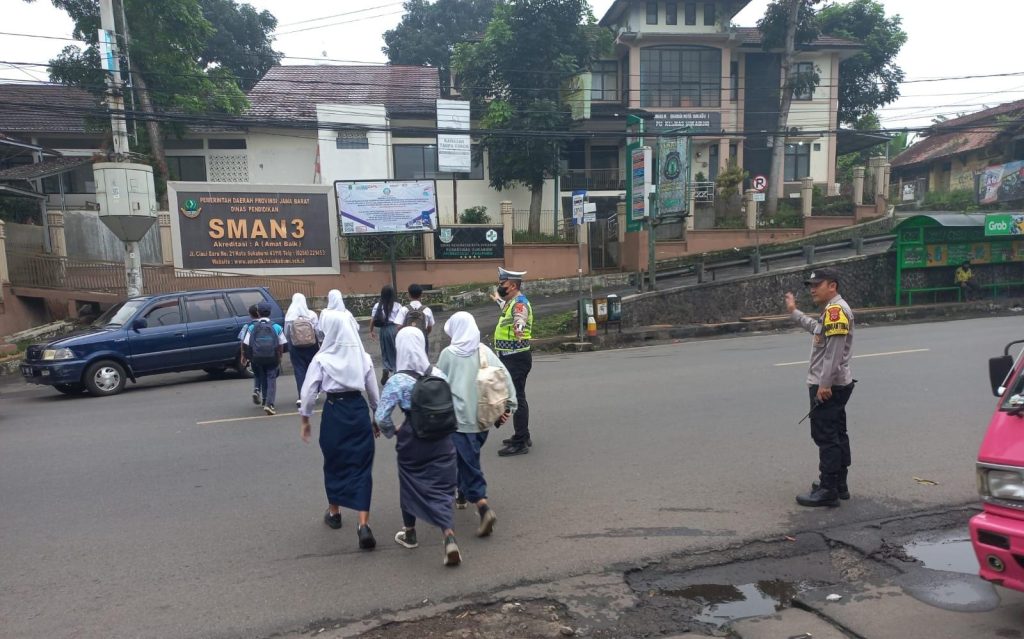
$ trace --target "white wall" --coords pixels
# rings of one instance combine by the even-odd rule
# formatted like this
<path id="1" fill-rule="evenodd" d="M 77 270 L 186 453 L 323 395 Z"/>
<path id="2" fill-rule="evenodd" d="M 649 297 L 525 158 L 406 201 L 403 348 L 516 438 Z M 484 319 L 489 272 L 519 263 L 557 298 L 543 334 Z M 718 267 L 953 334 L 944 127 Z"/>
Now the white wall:
<path id="1" fill-rule="evenodd" d="M 319 143 L 323 184 L 332 183 L 336 180 L 374 180 L 389 179 L 392 175 L 391 148 L 391 134 L 386 131 L 371 131 L 367 133 L 368 149 L 336 149 L 337 130 L 321 128 L 319 132 Z M 320 123 L 360 125 L 385 129 L 389 124 L 386 108 L 382 105 L 317 104 L 317 116 Z"/>
<path id="2" fill-rule="evenodd" d="M 716 8 L 716 25 L 704 25 L 704 1 L 697 2 L 696 13 L 696 25 L 685 25 L 685 0 L 677 1 L 677 25 L 666 25 L 666 0 L 658 0 L 658 25 L 649 25 L 646 21 L 646 2 L 633 2 L 631 7 L 623 14 L 623 26 L 628 26 L 628 31 L 644 34 L 693 34 L 718 33 L 722 31 L 721 26 L 723 15 L 723 8 L 720 4 Z"/>
<path id="3" fill-rule="evenodd" d="M 788 137 L 789 142 L 801 142 L 810 145 L 810 176 L 818 183 L 826 183 L 829 177 L 830 149 L 835 143 L 835 135 L 822 135 L 817 132 L 829 130 L 833 121 L 833 96 L 837 91 L 838 78 L 833 76 L 833 57 L 837 54 L 827 53 L 810 53 L 798 56 L 797 62 L 813 62 L 820 79 L 810 101 L 796 100 L 792 101 L 788 123 L 789 128 L 797 127 L 802 130 L 815 132 L 804 135 L 796 134 Z M 815 144 L 819 144 L 819 150 L 814 149 Z"/>
<path id="4" fill-rule="evenodd" d="M 247 150 L 249 158 L 249 182 L 257 184 L 312 184 L 317 145 L 316 136 L 313 132 L 300 130 L 280 130 L 257 130 L 249 132 L 247 136 Z"/>

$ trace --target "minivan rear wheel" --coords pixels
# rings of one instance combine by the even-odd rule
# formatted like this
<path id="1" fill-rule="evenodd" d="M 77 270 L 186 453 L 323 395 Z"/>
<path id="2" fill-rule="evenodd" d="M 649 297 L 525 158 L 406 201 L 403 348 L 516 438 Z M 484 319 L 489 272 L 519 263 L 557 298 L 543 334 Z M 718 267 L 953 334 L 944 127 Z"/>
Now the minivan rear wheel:
<path id="1" fill-rule="evenodd" d="M 125 369 L 115 361 L 103 360 L 90 365 L 87 369 L 83 380 L 86 388 L 92 396 L 105 396 L 116 395 L 124 389 L 126 382 L 126 376 Z"/>

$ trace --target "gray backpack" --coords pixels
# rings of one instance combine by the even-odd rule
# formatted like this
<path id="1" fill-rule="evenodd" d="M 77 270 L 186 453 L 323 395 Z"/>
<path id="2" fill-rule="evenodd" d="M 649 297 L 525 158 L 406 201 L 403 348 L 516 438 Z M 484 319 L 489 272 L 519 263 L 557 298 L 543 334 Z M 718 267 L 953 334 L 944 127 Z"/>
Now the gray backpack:
<path id="1" fill-rule="evenodd" d="M 290 339 L 292 345 L 298 347 L 309 347 L 318 345 L 316 330 L 310 318 L 306 317 L 300 317 L 291 322 Z"/>

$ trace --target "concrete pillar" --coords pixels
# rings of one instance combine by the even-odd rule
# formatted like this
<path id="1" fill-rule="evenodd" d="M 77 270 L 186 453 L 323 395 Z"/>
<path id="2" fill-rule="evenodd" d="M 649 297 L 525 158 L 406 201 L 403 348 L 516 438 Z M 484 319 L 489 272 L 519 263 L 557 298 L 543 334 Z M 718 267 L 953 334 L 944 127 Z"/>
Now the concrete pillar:
<path id="1" fill-rule="evenodd" d="M 879 158 L 880 161 L 876 162 L 873 171 L 875 195 L 876 199 L 880 196 L 886 199 L 885 182 L 886 178 L 885 173 L 885 162 L 883 158 Z"/>
<path id="2" fill-rule="evenodd" d="M 342 262 L 350 260 L 348 238 L 346 235 L 340 235 L 338 238 L 338 247 L 339 261 Z"/>
<path id="3" fill-rule="evenodd" d="M 883 188 L 884 186 L 883 194 L 888 200 L 890 196 L 891 176 L 891 164 L 887 163 L 883 167 Z"/>
<path id="4" fill-rule="evenodd" d="M 622 201 L 617 203 L 616 211 L 618 243 L 620 243 L 620 248 L 625 242 L 627 222 L 628 221 L 626 203 Z"/>
<path id="5" fill-rule="evenodd" d="M 425 260 L 432 261 L 436 259 L 434 240 L 434 232 L 426 232 L 422 234 L 423 250 L 423 256 Z"/>
<path id="6" fill-rule="evenodd" d="M 61 211 L 47 211 L 47 230 L 49 237 L 51 254 L 58 257 L 67 257 L 67 251 L 65 229 L 64 216 Z"/>
<path id="7" fill-rule="evenodd" d="M 9 276 L 6 248 L 6 223 L 0 220 L 0 284 L 10 281 Z M 2 289 L 0 289 L 0 296 L 2 296 Z"/>
<path id="8" fill-rule="evenodd" d="M 719 165 L 718 169 L 720 173 L 728 170 L 729 164 L 729 159 L 730 140 L 727 138 L 721 138 L 718 145 L 719 147 L 718 157 L 719 161 Z"/>
<path id="9" fill-rule="evenodd" d="M 806 264 L 813 264 L 815 259 L 815 245 L 803 245 L 803 251 Z"/>
<path id="10" fill-rule="evenodd" d="M 167 265 L 173 265 L 174 261 L 173 239 L 171 227 L 171 220 L 169 212 L 158 212 L 158 225 L 162 264 Z"/>
<path id="11" fill-rule="evenodd" d="M 864 246 L 863 237 L 860 236 L 852 238 L 852 245 L 855 251 L 855 255 L 863 255 L 864 251 Z"/>
<path id="12" fill-rule="evenodd" d="M 504 245 L 511 245 L 513 242 L 513 215 L 512 202 L 507 200 L 500 202 L 500 212 L 503 228 Z"/>
<path id="13" fill-rule="evenodd" d="M 854 205 L 859 205 L 863 204 L 864 194 L 865 172 L 865 167 L 859 166 L 853 168 L 853 199 Z"/>
<path id="14" fill-rule="evenodd" d="M 813 192 L 813 178 L 809 177 L 806 177 L 801 180 L 801 201 L 802 213 L 804 217 L 810 217 L 812 214 Z"/>
<path id="15" fill-rule="evenodd" d="M 756 191 L 753 189 L 749 189 L 745 191 L 744 199 L 746 215 L 747 228 L 752 230 L 756 228 L 757 220 L 757 207 L 758 203 L 753 200 L 753 195 Z"/>

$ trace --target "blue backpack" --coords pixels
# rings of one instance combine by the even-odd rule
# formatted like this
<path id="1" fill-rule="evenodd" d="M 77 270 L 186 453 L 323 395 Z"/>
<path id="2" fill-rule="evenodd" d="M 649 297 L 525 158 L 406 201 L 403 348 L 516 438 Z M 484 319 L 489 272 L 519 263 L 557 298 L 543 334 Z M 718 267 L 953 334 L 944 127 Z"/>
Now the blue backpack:
<path id="1" fill-rule="evenodd" d="M 250 334 L 251 359 L 254 364 L 262 366 L 276 365 L 278 361 L 278 337 L 272 322 L 258 321 L 253 324 Z"/>

